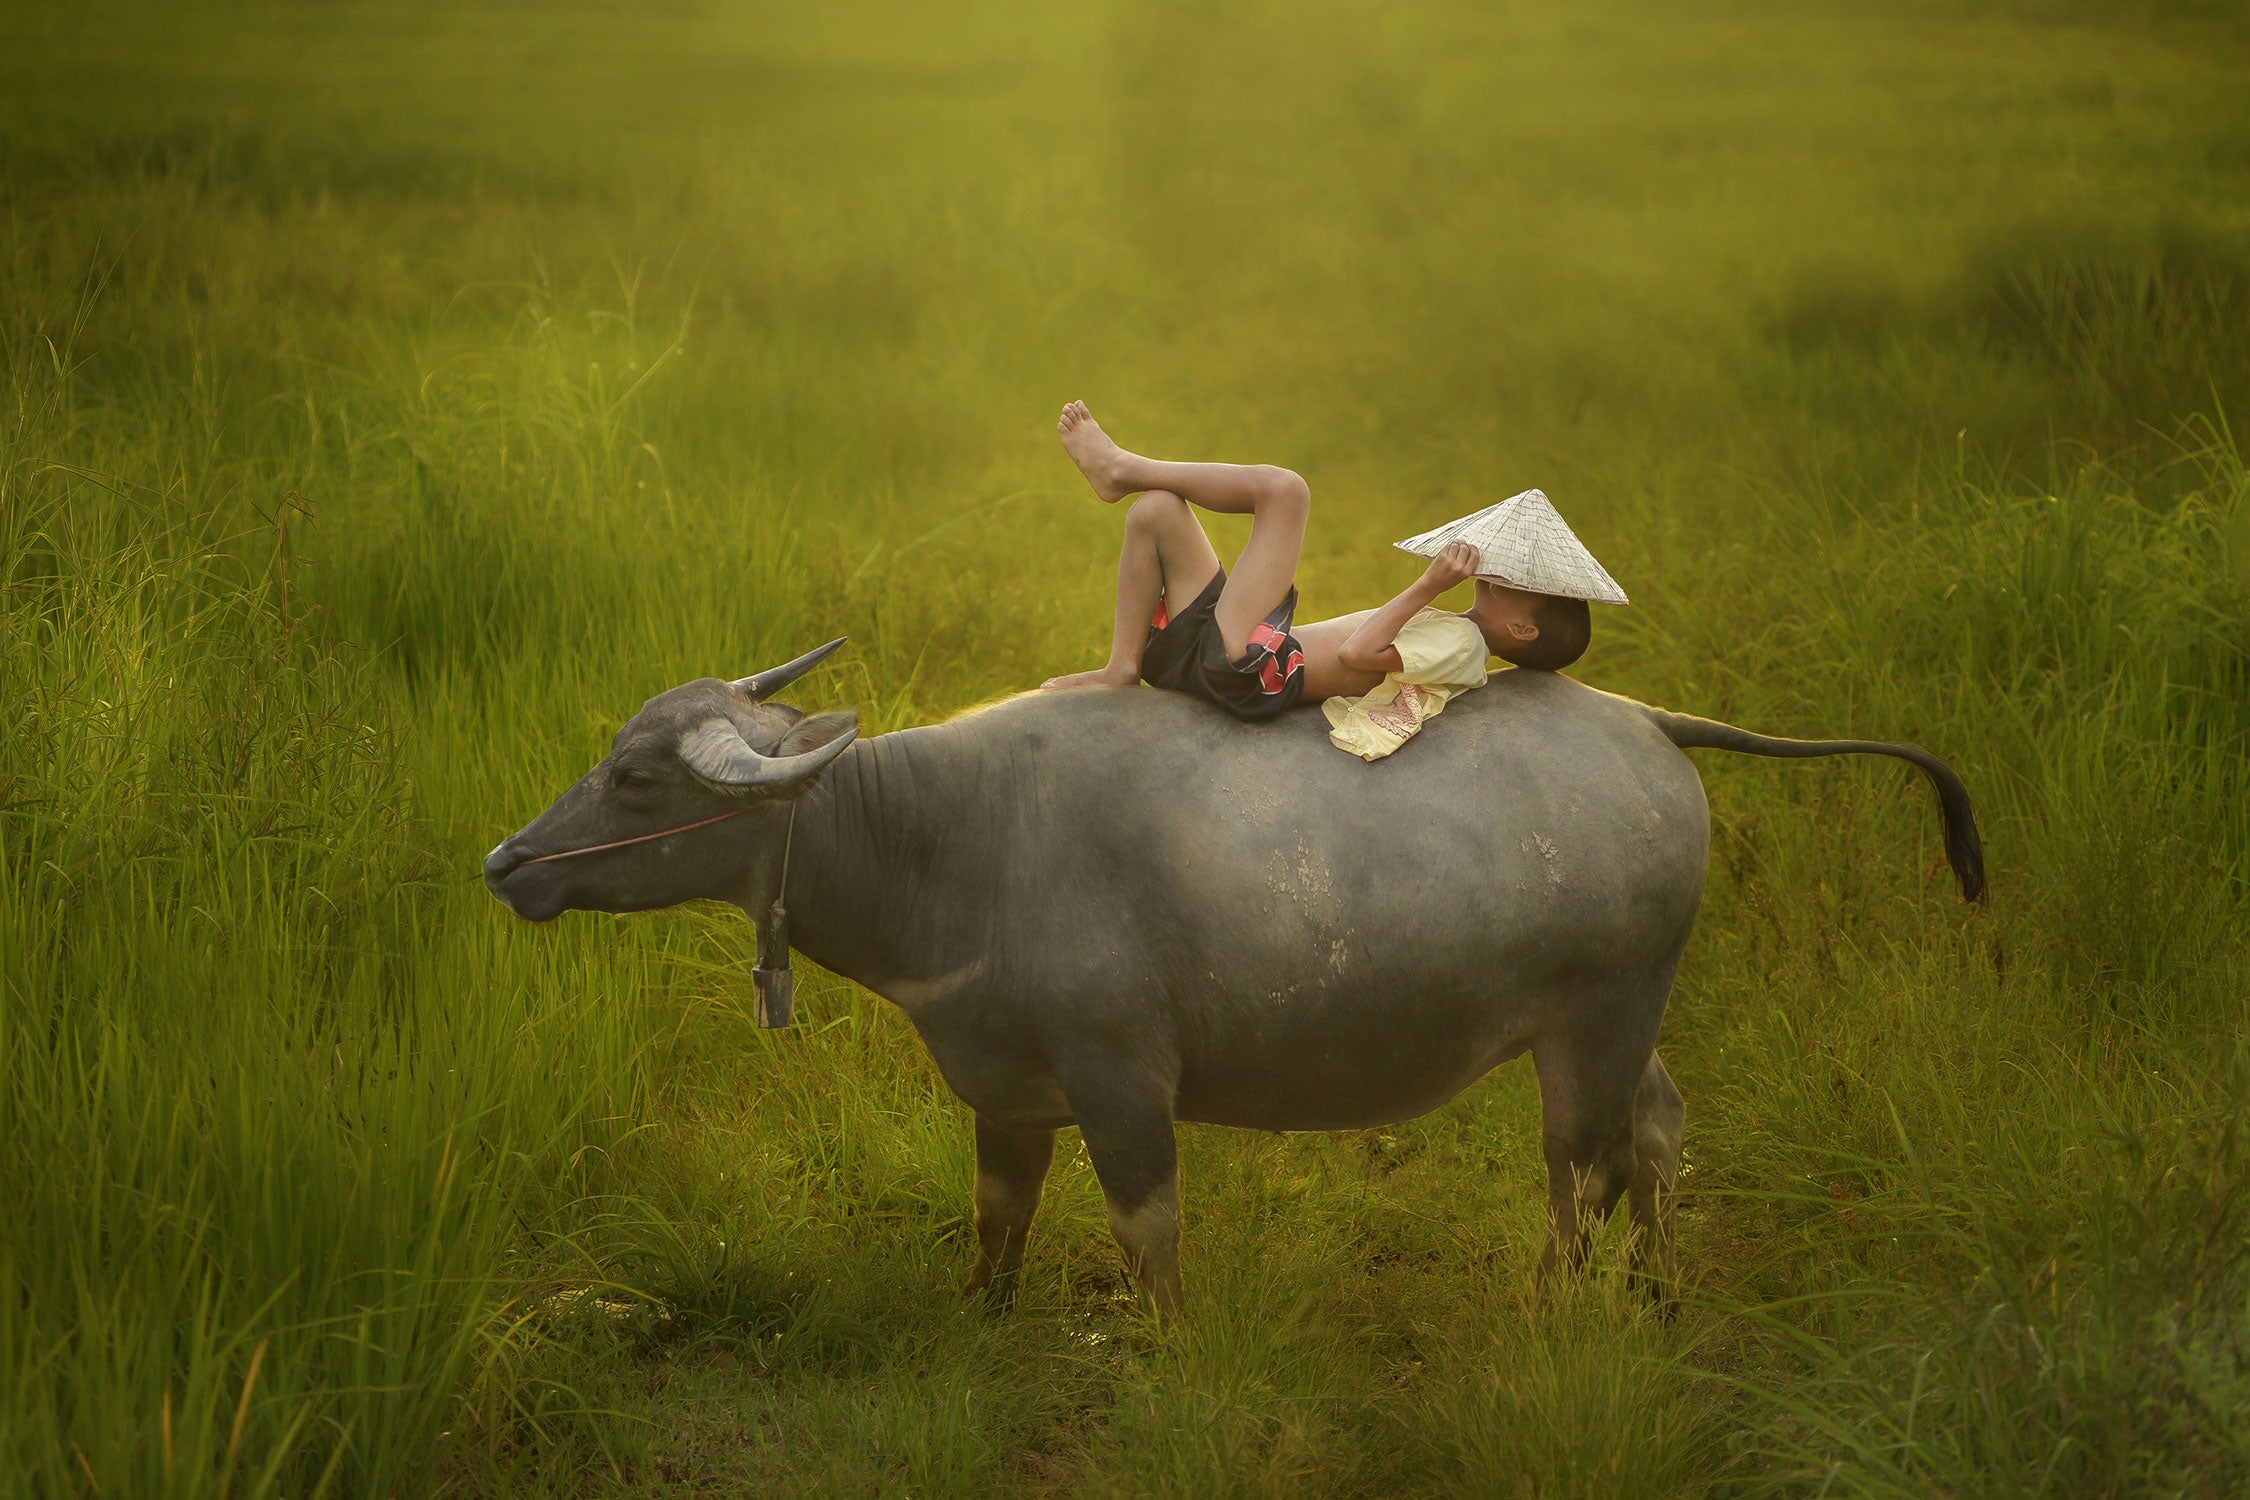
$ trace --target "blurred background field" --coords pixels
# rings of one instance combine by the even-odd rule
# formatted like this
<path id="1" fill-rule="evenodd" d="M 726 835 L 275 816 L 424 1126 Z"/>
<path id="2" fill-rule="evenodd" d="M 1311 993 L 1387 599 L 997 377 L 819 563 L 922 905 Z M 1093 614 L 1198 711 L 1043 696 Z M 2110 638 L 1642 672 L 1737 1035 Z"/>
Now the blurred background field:
<path id="1" fill-rule="evenodd" d="M 2250 408 L 2250 25 L 2237 5 L 2086 0 L 1350 5 L 338 4 L 0 4 L 0 1492 L 28 1494 L 2223 1494 L 2250 1487 L 2250 887 L 2250 493 L 2235 427 Z M 1119 515 L 1090 502 L 1051 435 L 1075 396 L 1147 451 L 1291 464 L 1315 490 L 1303 607 L 1329 614 L 1389 596 L 1413 571 L 1389 540 L 1537 483 L 1632 593 L 1574 674 L 1598 686 L 1772 732 L 1911 738 L 1952 759 L 1978 796 L 1994 873 L 1986 909 L 1954 902 L 1926 789 L 1896 765 L 1701 760 L 1714 811 L 1713 883 L 1663 1043 L 1689 1104 L 1681 1318 L 1654 1321 L 1603 1266 L 1558 1294 L 1531 1288 L 1542 1201 L 1535 1089 L 1519 1063 L 1426 1120 L 1356 1136 L 1184 1132 L 1191 1313 L 1159 1330 L 1131 1313 L 1088 1167 L 1066 1138 L 1014 1316 L 967 1309 L 969 1126 L 898 1015 L 845 983 L 808 974 L 792 1033 L 750 1025 L 748 928 L 730 911 L 517 925 L 473 881 L 480 854 L 581 772 L 648 694 L 854 638 L 797 700 L 900 728 L 1099 659 Z"/>

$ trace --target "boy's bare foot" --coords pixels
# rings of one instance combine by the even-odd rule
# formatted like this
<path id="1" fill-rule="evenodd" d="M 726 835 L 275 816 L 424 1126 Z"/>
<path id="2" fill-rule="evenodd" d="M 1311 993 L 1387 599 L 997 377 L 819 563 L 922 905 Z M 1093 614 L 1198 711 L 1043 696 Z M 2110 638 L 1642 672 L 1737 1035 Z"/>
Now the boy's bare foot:
<path id="1" fill-rule="evenodd" d="M 1063 408 L 1057 424 L 1062 443 L 1099 498 L 1106 503 L 1113 503 L 1134 491 L 1122 481 L 1124 453 L 1096 422 L 1083 402 L 1073 401 Z"/>
<path id="2" fill-rule="evenodd" d="M 1098 687 L 1129 687 L 1139 682 L 1137 673 L 1116 671 L 1106 666 L 1101 669 L 1060 676 L 1046 680 L 1042 685 L 1042 690 L 1057 690 Z"/>

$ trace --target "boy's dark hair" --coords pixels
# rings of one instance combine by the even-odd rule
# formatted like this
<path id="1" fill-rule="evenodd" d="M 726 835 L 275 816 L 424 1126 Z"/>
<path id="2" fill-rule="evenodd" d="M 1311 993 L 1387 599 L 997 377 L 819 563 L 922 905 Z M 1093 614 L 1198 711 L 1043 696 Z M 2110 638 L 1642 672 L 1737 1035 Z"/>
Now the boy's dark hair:
<path id="1" fill-rule="evenodd" d="M 1533 640 L 1519 644 L 1510 642 L 1507 648 L 1496 653 L 1514 666 L 1556 672 L 1580 659 L 1590 643 L 1591 623 L 1589 604 L 1583 599 L 1542 594 L 1532 609 L 1532 619 L 1539 633 Z"/>

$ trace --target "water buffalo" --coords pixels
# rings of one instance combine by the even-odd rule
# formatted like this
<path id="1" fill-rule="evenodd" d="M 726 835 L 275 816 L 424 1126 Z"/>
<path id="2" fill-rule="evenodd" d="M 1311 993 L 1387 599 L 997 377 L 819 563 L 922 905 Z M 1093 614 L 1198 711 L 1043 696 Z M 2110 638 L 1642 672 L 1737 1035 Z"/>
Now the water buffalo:
<path id="1" fill-rule="evenodd" d="M 1789 757 L 1871 752 L 1913 762 L 1938 788 L 1949 860 L 1966 898 L 1982 894 L 1982 858 L 1967 792 L 1950 768 L 1917 747 L 1869 742 L 1779 740 L 1645 706 L 1543 671 L 1501 670 L 1391 759 L 1368 765 L 1331 747 L 1317 711 L 1248 727 L 1189 697 L 1133 687 L 1018 696 L 941 723 L 858 741 L 852 713 L 811 715 L 767 700 L 838 643 L 738 682 L 701 679 L 649 699 L 593 770 L 485 860 L 489 890 L 521 917 L 544 922 L 571 908 L 624 913 L 717 898 L 766 921 L 784 896 L 797 950 L 902 1007 L 952 1090 L 975 1111 L 977 1260 L 970 1287 L 1012 1292 L 1059 1126 L 1078 1126 L 1106 1198 L 1111 1226 L 1146 1302 L 1170 1312 L 1181 1300 L 1175 1120 L 1279 1130 L 1364 1129 L 1421 1116 L 1528 1049 L 1541 1091 L 1552 1228 L 1542 1265 L 1576 1259 L 1594 1220 L 1627 1199 L 1642 1269 L 1661 1286 L 1673 1269 L 1668 1196 L 1681 1150 L 1682 1100 L 1654 1049 L 1667 995 L 1701 901 L 1707 858 L 1707 804 L 1684 747 Z M 778 937 L 760 979 L 787 963 Z"/>

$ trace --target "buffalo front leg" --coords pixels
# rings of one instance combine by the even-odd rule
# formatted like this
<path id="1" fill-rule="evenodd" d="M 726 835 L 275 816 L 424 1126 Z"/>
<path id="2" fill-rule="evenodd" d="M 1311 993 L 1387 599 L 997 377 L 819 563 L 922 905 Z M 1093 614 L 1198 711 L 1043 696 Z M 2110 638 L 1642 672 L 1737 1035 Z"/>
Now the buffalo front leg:
<path id="1" fill-rule="evenodd" d="M 978 1245 L 976 1264 L 966 1290 L 971 1293 L 984 1293 L 1001 1303 L 1012 1303 L 1017 1293 L 1026 1240 L 1052 1159 L 1056 1135 L 1053 1129 L 1021 1131 L 1002 1129 L 979 1115 L 975 1125 L 976 1169 L 973 1198 Z"/>
<path id="2" fill-rule="evenodd" d="M 1176 1144 L 1171 1113 L 1148 1108 L 1107 1110 L 1091 1115 L 1081 1106 L 1077 1122 L 1106 1200 L 1110 1225 L 1145 1308 L 1164 1316 L 1179 1311 L 1183 1295 L 1180 1265 L 1181 1217 Z"/>

